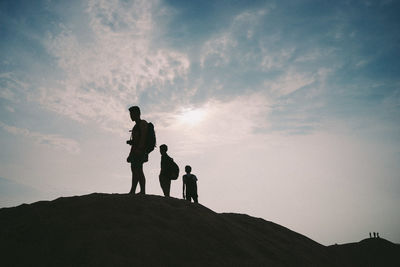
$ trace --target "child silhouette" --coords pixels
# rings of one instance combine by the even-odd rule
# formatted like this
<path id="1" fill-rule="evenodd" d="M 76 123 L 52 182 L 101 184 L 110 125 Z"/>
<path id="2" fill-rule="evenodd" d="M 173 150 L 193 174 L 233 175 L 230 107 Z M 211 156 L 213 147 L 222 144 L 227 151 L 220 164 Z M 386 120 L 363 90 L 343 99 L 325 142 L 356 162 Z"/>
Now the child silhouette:
<path id="1" fill-rule="evenodd" d="M 191 170 L 192 170 L 191 166 L 187 165 L 185 168 L 186 175 L 183 175 L 183 198 L 190 202 L 191 202 L 192 198 L 195 203 L 198 203 L 197 184 L 197 177 L 193 174 L 191 174 Z M 186 188 L 186 193 L 185 191 Z"/>

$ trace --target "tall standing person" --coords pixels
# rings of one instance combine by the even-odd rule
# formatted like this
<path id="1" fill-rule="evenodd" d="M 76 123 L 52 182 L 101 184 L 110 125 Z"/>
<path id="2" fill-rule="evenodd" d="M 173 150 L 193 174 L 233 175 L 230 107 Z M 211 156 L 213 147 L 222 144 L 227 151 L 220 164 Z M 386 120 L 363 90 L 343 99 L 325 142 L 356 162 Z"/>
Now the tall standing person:
<path id="1" fill-rule="evenodd" d="M 131 120 L 135 122 L 135 124 L 132 130 L 131 139 L 126 142 L 131 146 L 130 153 L 126 161 L 131 164 L 132 178 L 132 185 L 129 194 L 135 194 L 138 182 L 140 186 L 140 190 L 139 194 L 145 194 L 145 186 L 146 182 L 145 177 L 143 170 L 143 164 L 148 161 L 148 155 L 146 152 L 146 142 L 148 127 L 148 123 L 144 120 L 141 119 L 141 114 L 139 106 L 133 106 L 129 108 L 130 116 Z"/>

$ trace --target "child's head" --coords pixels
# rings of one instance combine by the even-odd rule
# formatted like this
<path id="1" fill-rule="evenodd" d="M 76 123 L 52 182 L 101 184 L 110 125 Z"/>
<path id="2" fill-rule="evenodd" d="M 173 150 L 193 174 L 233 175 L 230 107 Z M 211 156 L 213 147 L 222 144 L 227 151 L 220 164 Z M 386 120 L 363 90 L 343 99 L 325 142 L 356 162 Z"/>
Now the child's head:
<path id="1" fill-rule="evenodd" d="M 162 155 L 166 154 L 166 153 L 168 150 L 168 148 L 166 144 L 162 144 L 161 146 L 160 144 L 160 152 Z"/>
<path id="2" fill-rule="evenodd" d="M 189 174 L 190 173 L 192 169 L 191 166 L 187 165 L 186 167 L 185 165 L 185 172 Z"/>

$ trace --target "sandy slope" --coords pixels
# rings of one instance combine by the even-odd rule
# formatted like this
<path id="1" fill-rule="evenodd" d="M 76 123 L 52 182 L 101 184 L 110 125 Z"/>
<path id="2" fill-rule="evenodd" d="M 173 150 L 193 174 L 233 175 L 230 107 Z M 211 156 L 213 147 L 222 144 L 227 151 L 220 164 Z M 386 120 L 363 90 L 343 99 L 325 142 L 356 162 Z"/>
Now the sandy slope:
<path id="1" fill-rule="evenodd" d="M 134 196 L 114 194 L 92 194 L 84 196 L 63 198 L 48 202 L 39 202 L 29 205 L 22 205 L 18 207 L 0 209 L 0 246 L 2 266 L 188 266 L 336 266 L 353 265 L 355 261 L 350 261 L 350 256 L 336 248 L 322 246 L 306 237 L 271 222 L 241 214 L 218 214 L 200 205 L 176 199 L 156 196 Z"/>
<path id="2" fill-rule="evenodd" d="M 400 245 L 396 244 L 384 239 L 380 238 L 369 238 L 356 243 L 351 243 L 338 246 L 339 245 L 334 245 L 329 247 L 330 251 L 338 258 L 342 259 L 342 261 L 347 263 L 351 266 L 400 266 Z"/>

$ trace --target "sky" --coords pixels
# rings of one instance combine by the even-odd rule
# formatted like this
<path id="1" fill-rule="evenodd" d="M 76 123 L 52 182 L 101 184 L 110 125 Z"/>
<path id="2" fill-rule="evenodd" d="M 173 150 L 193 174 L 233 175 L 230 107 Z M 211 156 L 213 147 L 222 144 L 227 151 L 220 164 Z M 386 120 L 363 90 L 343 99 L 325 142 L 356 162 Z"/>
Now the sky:
<path id="1" fill-rule="evenodd" d="M 308 0 L 286 1 L 214 1 L 142 0 L 34 1 L 2 0 L 0 7 L 0 207 L 8 207 L 31 202 L 92 193 L 128 193 L 131 183 L 130 165 L 125 161 L 130 149 L 125 142 L 133 125 L 127 109 L 133 105 L 141 106 L 142 118 L 155 124 L 158 145 L 168 144 L 169 154 L 179 165 L 183 175 L 184 165 L 190 165 L 198 179 L 199 202 L 217 212 L 243 213 L 277 223 L 325 245 L 361 241 L 372 231 L 393 242 L 400 243 L 400 33 L 400 2 L 387 0 L 321 1 Z M 157 147 L 144 167 L 148 194 L 163 195 L 159 184 L 160 156 Z M 182 178 L 172 182 L 171 196 L 182 199 Z"/>

